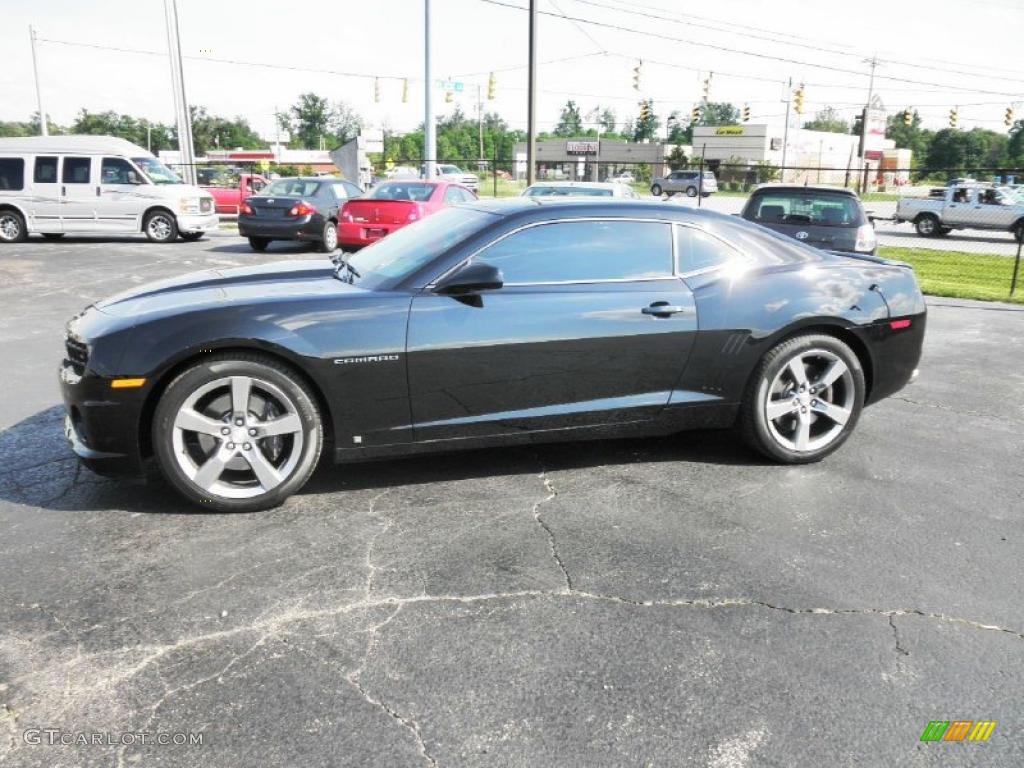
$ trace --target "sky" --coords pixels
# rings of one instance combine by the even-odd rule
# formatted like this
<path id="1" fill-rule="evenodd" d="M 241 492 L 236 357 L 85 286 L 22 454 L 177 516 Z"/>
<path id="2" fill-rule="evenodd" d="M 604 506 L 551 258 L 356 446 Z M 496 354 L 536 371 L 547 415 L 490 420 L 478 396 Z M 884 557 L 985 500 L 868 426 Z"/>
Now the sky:
<path id="1" fill-rule="evenodd" d="M 870 57 L 878 55 L 874 90 L 891 111 L 917 107 L 929 128 L 945 127 L 951 106 L 959 106 L 960 126 L 1003 130 L 1004 111 L 1011 105 L 1024 118 L 1024 60 L 1017 47 L 1024 28 L 1024 0 L 764 0 L 650 0 L 538 0 L 538 129 L 551 130 L 566 99 L 575 99 L 585 117 L 597 106 L 612 108 L 621 123 L 636 116 L 638 99 L 650 97 L 662 121 L 673 108 L 686 115 L 700 98 L 703 80 L 711 73 L 710 100 L 750 105 L 752 122 L 782 122 L 789 78 L 805 84 L 805 118 L 828 105 L 850 120 L 868 98 Z M 299 3 L 263 0 L 178 0 L 187 98 L 217 116 L 243 116 L 267 139 L 275 138 L 274 110 L 285 110 L 301 92 L 312 91 L 355 108 L 369 124 L 401 132 L 415 129 L 423 120 L 424 0 L 305 0 Z M 41 88 L 50 118 L 67 125 L 81 108 L 96 111 L 113 110 L 168 123 L 174 122 L 163 0 L 2 0 L 4 21 L 0 28 L 0 120 L 26 120 L 37 109 L 28 25 L 36 27 Z M 432 0 L 434 77 L 463 83 L 452 104 L 435 84 L 435 108 L 441 116 L 457 106 L 475 116 L 480 85 L 484 110 L 501 114 L 513 128 L 526 128 L 527 0 Z M 485 99 L 490 72 L 496 79 L 496 99 Z M 641 89 L 633 89 L 633 70 L 641 59 Z M 380 101 L 374 101 L 374 77 L 379 77 Z M 408 79 L 408 102 L 402 102 L 403 79 Z"/>

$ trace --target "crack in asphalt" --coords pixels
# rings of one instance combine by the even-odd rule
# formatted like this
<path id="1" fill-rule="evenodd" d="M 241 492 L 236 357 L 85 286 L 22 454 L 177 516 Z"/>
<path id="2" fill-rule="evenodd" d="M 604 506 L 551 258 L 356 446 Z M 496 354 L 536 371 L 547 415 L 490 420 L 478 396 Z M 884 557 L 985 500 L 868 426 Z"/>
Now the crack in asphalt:
<path id="1" fill-rule="evenodd" d="M 1016 419 L 1003 412 L 996 414 L 957 408 L 946 404 L 912 399 L 903 395 L 891 395 L 890 399 L 922 407 L 935 409 L 964 416 L 994 420 L 1004 423 L 1008 422 L 1016 424 L 1024 424 L 1024 420 Z"/>
<path id="2" fill-rule="evenodd" d="M 540 511 L 541 506 L 555 499 L 559 495 L 547 476 L 546 471 L 543 467 L 539 476 L 548 495 L 534 504 L 532 510 L 534 519 L 545 533 L 547 537 L 552 557 L 561 572 L 566 584 L 567 593 L 574 593 L 574 586 L 569 572 L 559 552 L 555 535 L 553 531 L 543 518 Z"/>
<path id="3" fill-rule="evenodd" d="M 910 652 L 902 647 L 898 629 L 895 623 L 895 614 L 889 614 L 888 618 L 888 622 L 893 632 L 895 648 L 896 653 L 900 655 L 909 656 Z"/>

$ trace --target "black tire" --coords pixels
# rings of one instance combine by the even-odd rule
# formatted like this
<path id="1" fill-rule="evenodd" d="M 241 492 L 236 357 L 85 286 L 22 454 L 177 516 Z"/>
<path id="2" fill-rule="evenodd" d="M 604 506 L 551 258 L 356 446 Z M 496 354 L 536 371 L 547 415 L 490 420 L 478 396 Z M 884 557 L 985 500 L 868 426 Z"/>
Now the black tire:
<path id="1" fill-rule="evenodd" d="M 840 447 L 854 430 L 863 406 L 865 394 L 864 372 L 857 356 L 844 342 L 829 334 L 809 333 L 793 337 L 778 344 L 764 356 L 753 373 L 743 399 L 737 425 L 744 441 L 763 455 L 780 463 L 795 464 L 812 463 L 820 460 Z M 785 379 L 792 378 L 789 363 L 799 359 L 801 368 L 809 372 L 807 376 L 809 387 L 804 391 L 786 389 Z M 841 378 L 831 383 L 824 391 L 813 389 L 823 378 L 823 373 L 834 360 L 840 360 L 846 368 Z M 820 413 L 821 405 L 839 406 L 835 413 L 845 419 L 842 424 Z M 797 435 L 805 418 L 807 422 L 806 433 L 808 437 L 805 449 L 797 449 Z M 792 410 L 770 421 L 768 417 L 769 403 Z M 782 391 L 773 391 L 772 386 L 783 384 Z M 789 426 L 793 429 L 791 441 L 787 436 Z M 821 367 L 814 367 L 815 360 L 823 361 Z M 804 360 L 810 360 L 811 366 L 804 365 Z"/>
<path id="2" fill-rule="evenodd" d="M 323 443 L 323 427 L 315 396 L 297 373 L 279 361 L 257 354 L 241 352 L 212 356 L 186 369 L 168 385 L 157 405 L 152 424 L 152 442 L 160 472 L 180 494 L 203 509 L 221 512 L 251 512 L 278 506 L 305 484 L 318 463 Z M 213 425 L 224 423 L 222 429 L 233 430 L 225 437 L 176 429 L 175 423 L 182 409 L 193 413 L 198 412 Z M 296 426 L 283 437 L 245 437 L 254 429 L 286 416 Z M 237 380 L 249 380 L 244 423 L 236 427 L 232 420 L 243 412 L 238 411 L 232 384 Z M 199 484 L 204 466 L 216 455 L 219 459 L 208 487 Z M 269 467 L 274 471 L 267 491 L 256 466 Z M 268 403 L 280 406 L 268 412 Z M 231 440 L 246 440 L 240 447 Z M 194 399 L 207 388 L 210 392 Z M 251 463 L 247 455 L 259 460 Z"/>
<path id="3" fill-rule="evenodd" d="M 253 251 L 262 252 L 266 250 L 269 244 L 270 240 L 266 238 L 254 237 L 249 237 L 248 239 L 250 247 Z"/>
<path id="4" fill-rule="evenodd" d="M 661 186 L 657 184 L 653 184 L 651 188 L 651 194 L 654 196 L 659 197 L 662 195 L 663 191 Z"/>
<path id="5" fill-rule="evenodd" d="M 691 186 L 686 189 L 686 195 L 689 197 L 696 197 L 697 193 L 697 187 Z"/>
<path id="6" fill-rule="evenodd" d="M 915 229 L 918 235 L 924 237 L 937 237 L 941 227 L 939 219 L 934 214 L 922 214 L 916 218 L 914 223 Z"/>
<path id="7" fill-rule="evenodd" d="M 24 219 L 18 211 L 11 209 L 4 209 L 0 211 L 0 243 L 19 243 L 24 242 L 27 238 L 27 229 Z"/>
<path id="8" fill-rule="evenodd" d="M 183 241 L 192 242 L 198 241 L 203 238 L 206 232 L 199 232 L 179 233 L 179 235 Z"/>
<path id="9" fill-rule="evenodd" d="M 41 233 L 42 237 L 47 240 L 56 240 L 60 239 L 64 237 L 65 233 Z"/>
<path id="10" fill-rule="evenodd" d="M 171 243 L 178 237 L 178 229 L 175 216 L 167 210 L 158 209 L 148 213 L 143 222 L 143 231 L 151 242 L 162 243 Z"/>
<path id="11" fill-rule="evenodd" d="M 333 253 L 338 247 L 338 237 L 337 226 L 335 222 L 329 220 L 325 224 L 322 233 L 321 238 L 317 243 L 317 250 L 322 253 Z"/>
<path id="12" fill-rule="evenodd" d="M 940 226 L 937 232 L 938 236 L 945 236 L 949 235 L 952 231 L 952 227 Z"/>

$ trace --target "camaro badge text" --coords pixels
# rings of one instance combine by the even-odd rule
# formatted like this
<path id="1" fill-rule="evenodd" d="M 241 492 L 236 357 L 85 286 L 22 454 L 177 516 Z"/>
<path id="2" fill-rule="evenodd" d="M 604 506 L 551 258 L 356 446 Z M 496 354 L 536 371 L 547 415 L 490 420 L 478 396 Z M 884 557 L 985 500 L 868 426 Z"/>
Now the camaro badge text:
<path id="1" fill-rule="evenodd" d="M 387 355 L 379 355 L 358 357 L 340 358 L 333 360 L 334 364 L 339 365 L 344 365 L 358 363 L 367 363 L 391 361 L 395 361 L 399 360 L 399 355 L 395 354 L 389 354 Z"/>

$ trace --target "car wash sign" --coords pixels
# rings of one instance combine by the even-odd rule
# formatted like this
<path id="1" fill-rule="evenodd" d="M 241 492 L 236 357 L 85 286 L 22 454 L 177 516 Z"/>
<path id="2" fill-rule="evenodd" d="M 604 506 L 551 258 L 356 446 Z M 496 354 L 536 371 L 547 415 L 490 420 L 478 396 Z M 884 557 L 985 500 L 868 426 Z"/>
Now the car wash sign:
<path id="1" fill-rule="evenodd" d="M 587 141 L 566 141 L 566 155 L 598 155 L 599 141 L 595 140 Z"/>

